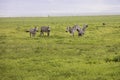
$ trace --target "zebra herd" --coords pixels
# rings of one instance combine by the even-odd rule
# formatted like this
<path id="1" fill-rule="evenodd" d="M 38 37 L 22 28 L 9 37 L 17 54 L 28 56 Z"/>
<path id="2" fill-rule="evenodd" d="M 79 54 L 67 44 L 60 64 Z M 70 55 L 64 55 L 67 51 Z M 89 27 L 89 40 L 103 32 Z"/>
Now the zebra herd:
<path id="1" fill-rule="evenodd" d="M 48 37 L 50 34 L 50 27 L 48 26 L 42 26 L 40 30 L 40 36 L 44 35 L 44 32 L 48 33 L 47 34 Z M 33 28 L 29 30 L 27 30 L 25 31 L 30 33 L 30 37 L 35 37 L 36 33 L 38 30 L 38 28 L 36 27 Z"/>
<path id="2" fill-rule="evenodd" d="M 73 37 L 76 30 L 78 32 L 78 36 L 82 36 L 85 32 L 85 31 L 88 26 L 87 24 L 84 24 L 82 28 L 81 29 L 79 25 L 75 25 L 72 27 L 68 26 L 66 29 L 66 32 L 70 32 L 68 33 L 72 34 Z M 46 34 L 47 32 L 47 36 L 51 35 L 50 34 L 50 30 L 51 32 L 50 27 L 51 26 L 41 26 L 40 31 L 40 36 L 43 36 L 45 32 Z M 35 37 L 37 31 L 38 31 L 37 27 L 33 27 L 35 28 L 28 30 L 30 31 L 25 31 L 28 32 L 30 33 L 30 37 Z"/>

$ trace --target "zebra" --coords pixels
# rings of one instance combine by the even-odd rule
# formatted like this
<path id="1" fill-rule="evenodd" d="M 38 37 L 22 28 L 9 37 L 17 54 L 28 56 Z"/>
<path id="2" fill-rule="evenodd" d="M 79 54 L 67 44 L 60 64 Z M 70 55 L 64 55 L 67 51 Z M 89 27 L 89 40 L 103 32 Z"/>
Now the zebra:
<path id="1" fill-rule="evenodd" d="M 77 31 L 78 32 L 78 36 L 82 36 L 83 35 L 85 31 L 88 26 L 87 24 L 84 24 L 82 28 L 81 29 L 79 25 L 75 25 L 72 27 L 68 27 L 66 28 L 66 32 L 68 32 L 74 36 L 74 32 Z"/>
<path id="2" fill-rule="evenodd" d="M 41 28 L 40 32 L 40 36 L 44 35 L 44 32 L 46 32 L 48 37 L 50 35 L 50 31 L 51 31 L 49 26 L 41 26 L 40 30 Z"/>
<path id="3" fill-rule="evenodd" d="M 29 30 L 30 34 L 30 37 L 35 37 L 37 31 L 37 27 L 33 27 L 35 28 Z"/>
<path id="4" fill-rule="evenodd" d="M 68 26 L 66 29 L 66 32 L 70 32 L 69 33 L 73 35 L 71 36 L 74 36 L 74 32 L 77 30 L 78 32 L 80 30 L 80 26 L 76 25 L 75 25 L 72 27 Z"/>
<path id="5" fill-rule="evenodd" d="M 78 36 L 80 36 L 84 35 L 85 31 L 88 26 L 87 24 L 84 24 L 82 28 L 78 29 L 77 28 L 78 34 Z"/>

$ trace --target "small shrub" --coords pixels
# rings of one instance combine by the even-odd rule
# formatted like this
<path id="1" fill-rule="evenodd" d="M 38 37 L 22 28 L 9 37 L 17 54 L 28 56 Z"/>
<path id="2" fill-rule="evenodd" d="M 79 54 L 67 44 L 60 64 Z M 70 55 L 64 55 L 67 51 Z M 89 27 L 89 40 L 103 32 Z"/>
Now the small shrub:
<path id="1" fill-rule="evenodd" d="M 109 58 L 105 58 L 106 63 L 107 62 L 111 62 L 111 59 Z"/>
<path id="2" fill-rule="evenodd" d="M 112 62 L 110 61 L 115 62 L 120 62 L 120 55 L 114 57 L 112 58 L 105 58 L 106 63 L 107 62 Z"/>
<path id="3" fill-rule="evenodd" d="M 120 62 L 120 55 L 116 56 L 111 60 L 115 62 Z"/>

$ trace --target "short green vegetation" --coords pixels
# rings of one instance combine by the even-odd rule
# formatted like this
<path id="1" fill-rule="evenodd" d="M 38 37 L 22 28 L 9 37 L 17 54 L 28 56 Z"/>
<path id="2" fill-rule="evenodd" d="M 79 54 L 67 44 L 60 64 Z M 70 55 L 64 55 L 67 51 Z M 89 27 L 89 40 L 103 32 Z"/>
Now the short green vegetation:
<path id="1" fill-rule="evenodd" d="M 18 18 L 0 18 L 0 80 L 120 80 L 120 17 L 119 15 L 117 16 L 82 16 L 60 17 L 36 17 L 26 18 L 22 17 Z M 42 26 L 48 26 L 48 24 L 51 28 L 51 32 L 49 37 L 45 36 L 40 37 L 40 32 L 37 32 L 36 36 L 34 38 L 30 38 L 29 33 L 24 32 L 27 30 L 35 26 L 39 27 Z M 88 28 L 87 28 L 84 36 L 78 37 L 76 32 L 74 37 L 73 37 L 68 33 L 65 32 L 66 28 L 66 26 L 72 26 L 74 25 L 77 24 L 81 26 L 84 24 L 88 24 Z M 101 24 L 103 23 L 107 24 L 105 25 Z"/>

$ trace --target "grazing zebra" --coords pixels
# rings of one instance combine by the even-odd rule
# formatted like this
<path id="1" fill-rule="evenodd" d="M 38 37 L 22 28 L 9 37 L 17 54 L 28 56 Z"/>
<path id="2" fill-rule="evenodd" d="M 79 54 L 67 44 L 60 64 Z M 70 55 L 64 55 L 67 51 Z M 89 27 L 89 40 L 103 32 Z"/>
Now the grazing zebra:
<path id="1" fill-rule="evenodd" d="M 30 37 L 35 37 L 37 29 L 37 27 L 34 28 L 29 30 L 30 34 Z"/>
<path id="2" fill-rule="evenodd" d="M 77 29 L 78 33 L 78 36 L 82 36 L 85 32 L 85 31 L 88 26 L 89 25 L 85 24 L 84 23 L 83 28 L 79 29 Z"/>
<path id="3" fill-rule="evenodd" d="M 77 29 L 77 31 L 81 29 L 80 28 L 78 25 L 74 25 L 73 27 L 68 27 L 66 28 L 66 32 L 70 32 L 68 33 L 72 34 L 73 37 L 74 35 L 74 33 Z"/>
<path id="4" fill-rule="evenodd" d="M 50 34 L 50 27 L 48 26 L 42 26 L 40 32 L 40 36 L 44 35 L 44 32 L 48 33 L 47 34 L 48 37 Z"/>

